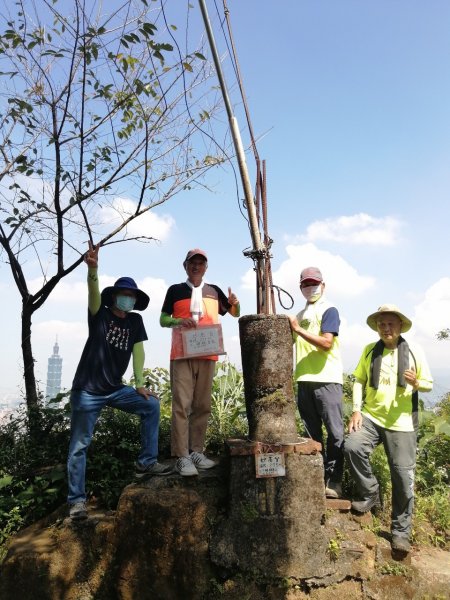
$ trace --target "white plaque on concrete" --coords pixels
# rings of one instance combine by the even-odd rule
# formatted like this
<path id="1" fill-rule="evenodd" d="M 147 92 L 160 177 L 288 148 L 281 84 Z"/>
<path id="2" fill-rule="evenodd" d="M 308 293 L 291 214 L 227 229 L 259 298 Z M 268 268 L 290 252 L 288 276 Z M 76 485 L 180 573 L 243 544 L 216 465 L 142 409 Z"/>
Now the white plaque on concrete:
<path id="1" fill-rule="evenodd" d="M 284 453 L 262 453 L 262 454 L 255 454 L 256 477 L 259 478 L 285 476 L 285 458 Z"/>

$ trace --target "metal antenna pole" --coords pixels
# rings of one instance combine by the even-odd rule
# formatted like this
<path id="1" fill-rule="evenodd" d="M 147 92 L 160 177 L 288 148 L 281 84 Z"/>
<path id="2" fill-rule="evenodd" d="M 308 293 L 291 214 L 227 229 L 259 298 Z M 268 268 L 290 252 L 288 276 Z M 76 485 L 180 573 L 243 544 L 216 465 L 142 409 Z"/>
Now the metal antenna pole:
<path id="1" fill-rule="evenodd" d="M 236 117 L 233 114 L 232 108 L 221 66 L 205 2 L 204 0 L 199 0 L 199 3 L 203 18 L 212 54 L 227 113 L 238 162 L 240 174 L 243 186 L 247 210 L 249 218 L 250 228 L 253 246 L 253 255 L 256 262 L 258 272 L 261 274 L 260 281 L 264 281 L 264 264 L 265 249 L 261 240 L 253 195 L 241 137 Z"/>

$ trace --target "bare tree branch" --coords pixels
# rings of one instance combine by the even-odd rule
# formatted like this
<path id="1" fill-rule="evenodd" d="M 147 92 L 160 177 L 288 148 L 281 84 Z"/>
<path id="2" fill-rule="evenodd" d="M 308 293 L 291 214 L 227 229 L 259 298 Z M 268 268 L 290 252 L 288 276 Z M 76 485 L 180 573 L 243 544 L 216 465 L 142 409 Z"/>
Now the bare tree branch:
<path id="1" fill-rule="evenodd" d="M 181 54 L 176 37 L 177 28 L 170 25 L 163 11 L 164 0 L 151 3 L 151 8 L 142 0 L 125 0 L 107 9 L 97 0 L 86 3 L 75 0 L 21 0 L 6 7 L 6 24 L 0 31 L 0 151 L 4 164 L 0 171 L 0 257 L 9 265 L 13 279 L 22 297 L 22 344 L 26 395 L 30 406 L 37 404 L 37 394 L 31 345 L 31 317 L 45 302 L 57 284 L 81 263 L 86 240 L 104 245 L 134 240 L 147 243 L 156 239 L 151 232 L 128 234 L 129 225 L 150 210 L 166 202 L 177 193 L 198 184 L 209 169 L 225 160 L 226 154 L 211 133 L 211 121 L 220 108 L 220 95 L 206 83 L 213 69 L 195 45 Z M 36 279 L 36 263 L 40 269 L 43 284 L 34 294 L 29 293 L 28 282 Z M 102 221 L 102 211 L 106 208 L 116 212 L 117 218 L 110 226 Z M 116 203 L 123 195 L 130 203 L 125 210 Z M 178 33 L 186 43 L 187 31 Z"/>

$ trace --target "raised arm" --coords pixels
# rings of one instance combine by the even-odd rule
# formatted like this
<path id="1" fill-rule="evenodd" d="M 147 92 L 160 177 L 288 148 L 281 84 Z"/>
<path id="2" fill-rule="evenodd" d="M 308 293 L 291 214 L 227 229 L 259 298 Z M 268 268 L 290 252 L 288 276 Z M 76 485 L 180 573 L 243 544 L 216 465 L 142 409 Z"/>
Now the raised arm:
<path id="1" fill-rule="evenodd" d="M 238 299 L 236 295 L 232 292 L 231 287 L 228 287 L 228 301 L 231 305 L 230 309 L 227 311 L 234 317 L 239 317 L 240 315 L 240 304 Z"/>
<path id="2" fill-rule="evenodd" d="M 88 285 L 88 305 L 89 311 L 93 316 L 97 313 L 101 305 L 101 297 L 99 288 L 98 271 L 98 258 L 99 246 L 97 245 L 93 246 L 91 242 L 89 242 L 89 248 L 84 257 L 84 261 L 88 267 L 87 281 Z"/>

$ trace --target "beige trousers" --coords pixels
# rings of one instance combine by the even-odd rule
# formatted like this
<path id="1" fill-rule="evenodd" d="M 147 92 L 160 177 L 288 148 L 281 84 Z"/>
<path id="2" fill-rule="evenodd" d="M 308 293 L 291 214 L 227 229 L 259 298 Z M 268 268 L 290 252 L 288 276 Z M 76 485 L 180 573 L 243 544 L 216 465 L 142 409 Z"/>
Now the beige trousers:
<path id="1" fill-rule="evenodd" d="M 179 457 L 188 456 L 191 451 L 203 453 L 207 426 L 211 410 L 211 395 L 212 385 L 215 369 L 215 361 L 200 359 L 183 359 L 170 361 L 170 374 L 172 397 L 171 442 L 171 455 Z"/>

